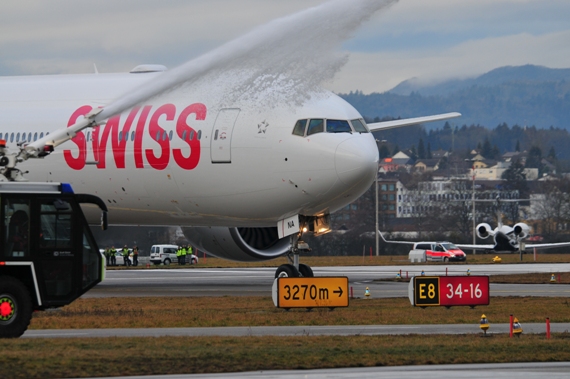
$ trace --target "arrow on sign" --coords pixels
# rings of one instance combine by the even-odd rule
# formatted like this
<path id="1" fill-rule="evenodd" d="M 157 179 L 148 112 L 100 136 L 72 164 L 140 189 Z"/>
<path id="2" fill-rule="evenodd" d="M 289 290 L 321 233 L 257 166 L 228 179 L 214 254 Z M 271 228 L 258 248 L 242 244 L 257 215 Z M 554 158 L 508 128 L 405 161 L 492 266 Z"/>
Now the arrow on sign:
<path id="1" fill-rule="evenodd" d="M 333 291 L 333 293 L 338 293 L 339 295 L 339 297 L 341 297 L 343 293 L 342 288 L 339 286 L 338 288 L 340 289 L 337 291 Z"/>

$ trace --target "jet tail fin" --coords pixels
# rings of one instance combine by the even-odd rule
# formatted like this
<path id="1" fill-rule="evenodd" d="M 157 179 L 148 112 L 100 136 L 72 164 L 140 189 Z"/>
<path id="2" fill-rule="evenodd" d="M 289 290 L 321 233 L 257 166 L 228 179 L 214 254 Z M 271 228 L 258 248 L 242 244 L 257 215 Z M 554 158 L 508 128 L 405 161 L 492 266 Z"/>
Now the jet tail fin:
<path id="1" fill-rule="evenodd" d="M 384 130 L 406 126 L 413 125 L 430 122 L 439 121 L 445 120 L 453 118 L 460 117 L 462 113 L 454 112 L 443 114 L 428 116 L 413 118 L 388 121 L 373 123 L 369 123 L 368 126 L 372 132 L 377 131 Z"/>

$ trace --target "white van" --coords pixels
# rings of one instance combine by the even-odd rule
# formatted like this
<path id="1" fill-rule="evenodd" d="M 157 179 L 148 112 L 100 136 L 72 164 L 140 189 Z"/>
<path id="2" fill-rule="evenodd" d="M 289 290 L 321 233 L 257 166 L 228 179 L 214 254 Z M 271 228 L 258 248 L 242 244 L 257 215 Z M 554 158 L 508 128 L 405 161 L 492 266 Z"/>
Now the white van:
<path id="1" fill-rule="evenodd" d="M 150 262 L 154 264 L 161 264 L 168 265 L 174 262 L 178 262 L 178 259 L 176 253 L 178 249 L 177 245 L 162 244 L 164 245 L 152 245 L 150 252 Z M 193 254 L 186 256 L 186 262 L 189 264 L 198 264 L 198 257 Z"/>

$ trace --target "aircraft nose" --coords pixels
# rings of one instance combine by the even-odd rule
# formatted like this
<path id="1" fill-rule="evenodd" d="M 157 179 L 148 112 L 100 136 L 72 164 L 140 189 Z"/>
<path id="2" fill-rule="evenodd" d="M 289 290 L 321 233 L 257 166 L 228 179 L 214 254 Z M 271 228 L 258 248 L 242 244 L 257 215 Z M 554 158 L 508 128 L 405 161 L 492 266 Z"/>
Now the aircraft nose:
<path id="1" fill-rule="evenodd" d="M 378 150 L 373 138 L 367 134 L 354 136 L 338 145 L 335 154 L 335 165 L 338 177 L 343 184 L 351 186 L 366 180 L 368 186 L 370 186 L 376 174 L 378 166 Z"/>

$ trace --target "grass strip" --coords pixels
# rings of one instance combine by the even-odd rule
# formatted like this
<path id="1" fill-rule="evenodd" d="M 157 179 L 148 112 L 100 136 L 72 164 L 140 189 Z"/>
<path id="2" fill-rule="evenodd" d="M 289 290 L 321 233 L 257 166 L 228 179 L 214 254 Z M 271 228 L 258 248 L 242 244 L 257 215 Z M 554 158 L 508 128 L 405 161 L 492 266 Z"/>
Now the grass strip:
<path id="1" fill-rule="evenodd" d="M 368 255 L 360 256 L 303 256 L 301 258 L 302 263 L 306 264 L 313 267 L 332 266 L 364 266 L 393 265 L 412 266 L 418 264 L 409 262 L 407 255 L 388 255 L 372 256 Z M 200 255 L 200 260 L 198 265 L 187 265 L 181 266 L 177 264 L 172 264 L 168 266 L 150 264 L 148 269 L 211 268 L 277 267 L 282 264 L 289 263 L 287 259 L 283 257 L 261 262 L 236 262 L 218 258 L 208 257 L 205 259 Z M 499 254 L 503 262 L 496 265 L 505 264 L 528 263 L 566 263 L 570 262 L 570 254 L 537 254 L 535 262 L 533 254 L 523 254 L 523 259 L 521 262 L 519 254 Z M 421 264 L 434 265 L 462 265 L 485 264 L 493 264 L 492 259 L 498 254 L 467 254 L 467 262 L 454 262 L 450 263 L 436 262 L 425 262 Z M 120 266 L 107 268 L 110 270 L 119 270 L 146 269 L 146 265 L 143 266 L 131 267 Z"/>
<path id="2" fill-rule="evenodd" d="M 261 370 L 309 369 L 377 366 L 441 364 L 569 361 L 570 357 L 570 333 L 553 334 L 551 340 L 546 340 L 544 335 L 524 335 L 519 338 L 510 338 L 506 335 L 494 335 L 486 338 L 478 334 L 460 335 L 430 335 L 329 337 L 313 336 L 289 337 L 246 337 L 238 338 L 216 337 L 197 337 L 118 338 L 6 340 L 0 356 L 1 371 L 12 378 L 51 378 L 141 375 L 156 375 L 234 372 Z"/>
<path id="3" fill-rule="evenodd" d="M 200 327 L 245 326 L 332 325 L 446 324 L 454 324 L 458 323 L 477 324 L 483 312 L 491 323 L 507 323 L 511 314 L 515 315 L 522 323 L 543 322 L 548 316 L 552 322 L 570 322 L 570 300 L 566 297 L 492 297 L 490 305 L 472 309 L 468 307 L 430 307 L 425 309 L 412 307 L 407 298 L 352 299 L 348 308 L 338 308 L 333 311 L 327 309 L 315 309 L 308 313 L 305 309 L 294 309 L 287 311 L 275 307 L 270 297 L 204 297 L 92 298 L 80 299 L 59 310 L 34 313 L 29 329 L 110 328 Z"/>

